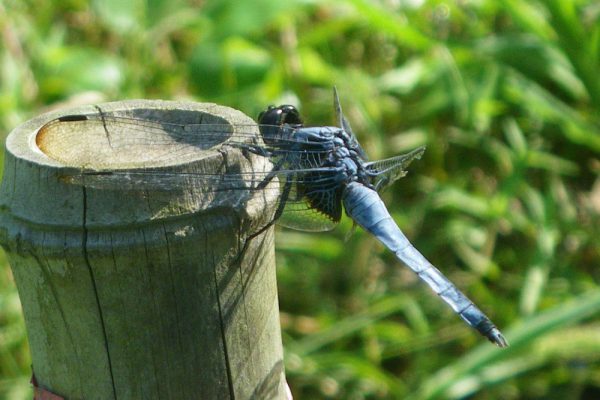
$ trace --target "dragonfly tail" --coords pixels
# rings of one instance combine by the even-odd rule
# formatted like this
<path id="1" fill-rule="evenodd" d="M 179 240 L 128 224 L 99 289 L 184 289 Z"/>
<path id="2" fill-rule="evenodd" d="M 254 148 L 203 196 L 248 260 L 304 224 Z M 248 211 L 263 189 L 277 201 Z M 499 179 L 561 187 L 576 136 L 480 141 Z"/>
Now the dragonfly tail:
<path id="1" fill-rule="evenodd" d="M 348 185 L 344 194 L 344 204 L 346 211 L 351 218 L 365 229 L 371 233 L 395 254 L 397 258 L 410 268 L 426 283 L 468 324 L 499 347 L 508 347 L 508 342 L 499 330 L 488 317 L 414 247 L 408 240 L 391 217 L 376 191 L 354 182 Z"/>

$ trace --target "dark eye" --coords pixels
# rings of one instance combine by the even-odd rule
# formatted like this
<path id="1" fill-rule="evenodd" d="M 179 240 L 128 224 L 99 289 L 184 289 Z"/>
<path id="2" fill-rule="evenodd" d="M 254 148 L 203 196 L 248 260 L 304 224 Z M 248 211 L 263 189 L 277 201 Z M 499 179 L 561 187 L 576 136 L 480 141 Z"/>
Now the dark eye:
<path id="1" fill-rule="evenodd" d="M 271 124 L 265 121 L 272 119 L 273 119 L 273 115 L 272 117 L 273 110 L 276 110 L 276 107 L 272 105 L 269 105 L 267 109 L 261 112 L 258 116 L 258 123 L 261 124 Z"/>
<path id="2" fill-rule="evenodd" d="M 303 124 L 302 120 L 298 111 L 294 106 L 290 105 L 282 105 L 278 107 L 270 106 L 264 111 L 259 114 L 258 120 L 259 124 L 280 126 L 284 124 L 295 125 L 301 125 Z"/>
<path id="3" fill-rule="evenodd" d="M 280 107 L 282 114 L 282 122 L 292 125 L 303 125 L 303 122 L 299 112 L 294 106 L 290 105 L 284 105 Z"/>

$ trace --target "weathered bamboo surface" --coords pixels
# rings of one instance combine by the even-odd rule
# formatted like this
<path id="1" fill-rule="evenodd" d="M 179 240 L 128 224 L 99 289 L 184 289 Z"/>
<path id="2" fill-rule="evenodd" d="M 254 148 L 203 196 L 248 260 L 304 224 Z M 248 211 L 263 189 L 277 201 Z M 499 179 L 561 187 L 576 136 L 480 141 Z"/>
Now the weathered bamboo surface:
<path id="1" fill-rule="evenodd" d="M 162 191 L 131 187 L 104 189 L 71 184 L 61 179 L 61 173 L 79 167 L 107 169 L 137 168 L 148 165 L 178 171 L 246 171 L 262 161 L 227 146 L 183 152 L 180 158 L 159 151 L 156 155 L 135 146 L 116 151 L 107 144 L 105 132 L 87 131 L 84 123 L 68 132 L 37 132 L 42 125 L 61 115 L 98 112 L 93 106 L 42 115 L 16 128 L 7 139 L 4 173 L 0 195 L 0 239 L 10 261 L 24 311 L 35 375 L 40 386 L 68 399 L 285 399 L 285 382 L 279 321 L 272 228 L 252 239 L 244 254 L 240 254 L 250 228 L 267 223 L 274 205 L 270 198 L 244 199 L 227 205 L 200 197 L 193 187 Z M 169 120 L 173 122 L 218 121 L 234 125 L 254 122 L 236 110 L 211 104 L 139 100 L 101 104 L 102 111 Z"/>

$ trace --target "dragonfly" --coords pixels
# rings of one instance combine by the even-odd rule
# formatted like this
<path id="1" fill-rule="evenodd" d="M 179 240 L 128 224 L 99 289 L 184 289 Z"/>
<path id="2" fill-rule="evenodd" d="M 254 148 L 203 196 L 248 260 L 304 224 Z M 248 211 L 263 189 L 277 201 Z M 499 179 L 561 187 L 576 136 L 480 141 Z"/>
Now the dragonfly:
<path id="1" fill-rule="evenodd" d="M 260 234 L 276 222 L 284 226 L 305 231 L 325 231 L 333 229 L 339 222 L 344 211 L 355 223 L 376 238 L 423 281 L 470 326 L 499 347 L 508 347 L 507 340 L 493 322 L 465 295 L 412 245 L 390 215 L 379 193 L 407 174 L 407 167 L 424 153 L 426 147 L 420 147 L 408 153 L 377 161 L 370 161 L 342 111 L 338 94 L 334 87 L 334 109 L 338 126 L 305 126 L 298 110 L 292 105 L 271 106 L 258 116 L 258 132 L 255 124 L 233 126 L 214 120 L 171 122 L 144 115 L 131 115 L 103 110 L 96 105 L 96 112 L 63 116 L 50 121 L 39 129 L 38 137 L 54 136 L 68 140 L 70 132 L 88 131 L 97 132 L 108 144 L 109 152 L 131 151 L 132 147 L 141 159 L 120 168 L 93 168 L 84 166 L 65 173 L 62 179 L 69 183 L 97 189 L 150 189 L 168 191 L 193 187 L 196 192 L 214 201 L 229 202 L 256 194 L 276 199 L 276 207 L 269 222 L 255 231 L 250 237 Z M 261 160 L 263 168 L 255 168 L 248 171 L 175 171 L 154 166 L 155 161 L 182 161 L 201 151 L 222 151 L 226 146 Z"/>

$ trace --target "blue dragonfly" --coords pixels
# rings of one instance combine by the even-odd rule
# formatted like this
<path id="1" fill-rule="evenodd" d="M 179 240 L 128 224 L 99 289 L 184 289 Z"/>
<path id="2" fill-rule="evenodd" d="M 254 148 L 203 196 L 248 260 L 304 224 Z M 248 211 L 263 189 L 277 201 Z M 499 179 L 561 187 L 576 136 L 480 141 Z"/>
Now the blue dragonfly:
<path id="1" fill-rule="evenodd" d="M 64 174 L 63 179 L 70 183 L 98 189 L 147 189 L 167 191 L 193 187 L 195 192 L 214 201 L 229 202 L 258 195 L 276 199 L 276 206 L 269 223 L 259 228 L 248 237 L 256 236 L 276 222 L 284 226 L 305 231 L 326 231 L 334 228 L 341 218 L 343 211 L 358 225 L 378 239 L 421 279 L 469 325 L 500 347 L 508 346 L 507 340 L 487 316 L 413 246 L 391 217 L 378 192 L 405 176 L 407 167 L 426 150 L 423 146 L 405 154 L 378 161 L 369 161 L 343 113 L 337 93 L 334 87 L 334 105 L 338 126 L 305 127 L 299 113 L 293 106 L 270 107 L 259 116 L 258 132 L 255 124 L 233 126 L 209 119 L 185 122 L 171 122 L 143 115 L 132 115 L 102 110 L 99 106 L 94 113 L 61 116 L 40 128 L 38 139 L 49 135 L 69 140 L 69 135 L 82 130 L 95 131 L 108 142 L 108 152 L 133 151 L 138 157 L 131 164 L 117 168 L 76 168 Z M 154 162 L 184 161 L 200 151 L 222 150 L 225 145 L 263 161 L 262 168 L 255 167 L 249 171 L 181 172 L 154 167 Z"/>

